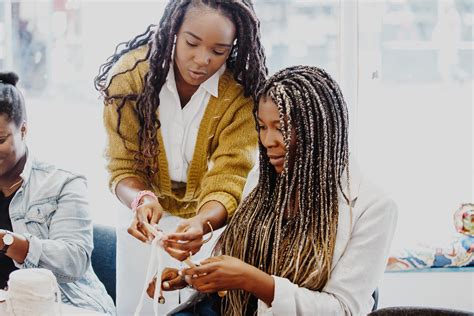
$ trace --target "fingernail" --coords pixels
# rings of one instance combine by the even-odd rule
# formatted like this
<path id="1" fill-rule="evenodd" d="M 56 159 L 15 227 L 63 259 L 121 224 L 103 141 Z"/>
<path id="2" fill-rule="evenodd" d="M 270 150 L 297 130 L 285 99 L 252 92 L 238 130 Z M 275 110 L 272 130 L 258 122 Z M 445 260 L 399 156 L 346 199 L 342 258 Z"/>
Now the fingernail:
<path id="1" fill-rule="evenodd" d="M 170 288 L 170 284 L 168 282 L 164 282 L 163 284 L 163 288 L 168 289 Z"/>
<path id="2" fill-rule="evenodd" d="M 183 276 L 183 274 L 184 274 L 182 270 L 179 270 L 178 273 L 179 276 Z"/>
<path id="3" fill-rule="evenodd" d="M 197 274 L 192 274 L 194 275 L 191 277 L 196 278 L 199 276 Z"/>

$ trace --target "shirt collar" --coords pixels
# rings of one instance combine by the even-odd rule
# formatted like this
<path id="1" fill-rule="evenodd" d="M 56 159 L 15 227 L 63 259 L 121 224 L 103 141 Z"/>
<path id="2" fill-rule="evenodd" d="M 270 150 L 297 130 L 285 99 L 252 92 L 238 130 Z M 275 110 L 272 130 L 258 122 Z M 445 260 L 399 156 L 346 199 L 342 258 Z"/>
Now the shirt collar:
<path id="1" fill-rule="evenodd" d="M 219 79 L 226 70 L 226 64 L 224 63 L 218 71 L 207 80 L 201 84 L 199 88 L 202 88 L 213 96 L 217 98 L 218 96 Z M 169 71 L 166 80 L 166 84 L 169 90 L 176 89 L 176 83 L 175 79 L 174 66 L 171 62 Z"/>
<path id="2" fill-rule="evenodd" d="M 33 166 L 34 157 L 30 153 L 28 149 L 28 147 L 26 147 L 26 154 L 27 158 L 25 163 L 23 171 L 20 173 L 20 177 L 23 179 L 23 183 L 22 186 L 24 186 L 29 179 Z"/>
<path id="3" fill-rule="evenodd" d="M 219 80 L 221 76 L 225 71 L 226 67 L 226 66 L 225 62 L 216 73 L 203 83 L 201 84 L 201 88 L 202 87 L 213 96 L 217 98 L 218 96 L 218 92 Z"/>

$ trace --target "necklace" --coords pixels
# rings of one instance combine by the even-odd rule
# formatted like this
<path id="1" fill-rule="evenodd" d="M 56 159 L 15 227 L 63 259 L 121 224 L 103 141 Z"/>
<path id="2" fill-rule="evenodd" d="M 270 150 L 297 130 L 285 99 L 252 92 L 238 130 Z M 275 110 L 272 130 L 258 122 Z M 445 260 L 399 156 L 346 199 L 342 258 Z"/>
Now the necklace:
<path id="1" fill-rule="evenodd" d="M 19 184 L 24 180 L 20 177 L 20 180 L 19 180 L 13 184 L 9 187 L 8 186 L 8 190 L 12 189 L 13 188 Z"/>

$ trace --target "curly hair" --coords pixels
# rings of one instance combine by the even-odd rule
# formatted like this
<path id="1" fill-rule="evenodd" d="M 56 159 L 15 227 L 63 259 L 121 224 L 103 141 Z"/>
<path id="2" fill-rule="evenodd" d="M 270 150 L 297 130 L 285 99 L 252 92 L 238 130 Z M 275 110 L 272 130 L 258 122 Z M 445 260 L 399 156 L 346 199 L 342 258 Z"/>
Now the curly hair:
<path id="1" fill-rule="evenodd" d="M 248 0 L 171 0 L 167 5 L 158 26 L 150 25 L 144 33 L 140 34 L 129 41 L 118 45 L 113 55 L 109 57 L 105 63 L 100 66 L 99 73 L 94 80 L 95 88 L 104 96 L 105 104 L 114 101 L 118 101 L 117 110 L 118 114 L 117 131 L 120 136 L 121 112 L 127 101 L 136 101 L 136 111 L 140 125 L 138 133 L 138 152 L 134 152 L 137 168 L 143 168 L 149 176 L 154 170 L 158 149 L 157 132 L 160 127 L 160 123 L 156 114 L 160 103 L 159 93 L 166 80 L 170 67 L 174 45 L 174 39 L 182 24 L 187 11 L 191 7 L 205 6 L 216 10 L 231 20 L 236 28 L 236 40 L 232 48 L 226 63 L 228 69 L 232 71 L 234 79 L 243 86 L 244 93 L 246 97 L 252 96 L 255 100 L 258 91 L 268 72 L 264 51 L 260 38 L 260 23 L 255 14 L 252 2 Z M 108 95 L 108 88 L 116 76 L 135 69 L 141 62 L 149 62 L 149 69 L 145 76 L 143 89 L 140 94 L 117 95 Z M 109 78 L 109 73 L 114 64 L 125 54 L 144 45 L 148 45 L 148 52 L 144 58 L 136 61 L 132 68 L 116 74 Z"/>

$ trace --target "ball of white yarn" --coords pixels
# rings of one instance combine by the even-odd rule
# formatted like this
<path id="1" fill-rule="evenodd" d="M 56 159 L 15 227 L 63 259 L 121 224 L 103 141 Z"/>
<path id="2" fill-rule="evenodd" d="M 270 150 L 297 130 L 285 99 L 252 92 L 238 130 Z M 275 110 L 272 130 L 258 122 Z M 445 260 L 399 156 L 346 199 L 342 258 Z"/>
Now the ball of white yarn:
<path id="1" fill-rule="evenodd" d="M 21 269 L 15 271 L 10 274 L 8 284 L 7 310 L 13 315 L 18 316 L 29 316 L 33 315 L 44 316 L 60 316 L 60 306 L 61 296 L 56 278 L 51 271 L 44 269 Z"/>

